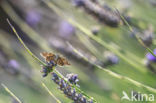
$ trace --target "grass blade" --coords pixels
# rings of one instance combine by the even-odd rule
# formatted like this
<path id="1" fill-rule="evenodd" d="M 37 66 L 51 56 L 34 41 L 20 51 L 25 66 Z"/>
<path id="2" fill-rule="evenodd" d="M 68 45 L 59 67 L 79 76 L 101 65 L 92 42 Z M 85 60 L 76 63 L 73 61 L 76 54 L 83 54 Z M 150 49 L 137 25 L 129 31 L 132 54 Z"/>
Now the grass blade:
<path id="1" fill-rule="evenodd" d="M 32 53 L 22 40 L 19 36 L 17 32 L 10 22 L 8 18 L 7 21 L 10 26 L 17 37 L 18 39 L 26 50 L 34 59 L 40 63 L 40 64 L 45 65 L 45 63 L 44 63 Z"/>
<path id="2" fill-rule="evenodd" d="M 22 103 L 20 99 L 10 90 L 9 90 L 7 86 L 2 83 L 1 84 L 6 91 L 17 101 L 19 102 L 17 103 Z"/>
<path id="3" fill-rule="evenodd" d="M 145 48 L 146 48 L 146 50 L 152 54 L 152 55 L 156 57 L 156 56 L 152 51 L 152 50 L 145 45 L 139 36 L 135 35 L 135 36 L 140 44 Z M 122 16 L 118 10 L 117 8 L 116 10 L 117 12 L 123 21 L 127 26 L 132 33 L 134 33 L 134 30 L 133 29 L 123 16 Z"/>
<path id="4" fill-rule="evenodd" d="M 61 103 L 61 101 L 57 98 L 55 96 L 48 88 L 43 82 L 41 83 L 42 85 L 51 96 L 55 99 L 57 103 Z"/>

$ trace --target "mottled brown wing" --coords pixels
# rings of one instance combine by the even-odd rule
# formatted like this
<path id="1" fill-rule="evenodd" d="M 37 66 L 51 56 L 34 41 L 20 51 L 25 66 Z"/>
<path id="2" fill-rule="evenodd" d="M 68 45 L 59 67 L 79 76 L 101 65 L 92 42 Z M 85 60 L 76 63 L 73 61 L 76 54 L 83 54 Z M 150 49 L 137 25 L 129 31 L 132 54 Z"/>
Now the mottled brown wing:
<path id="1" fill-rule="evenodd" d="M 43 52 L 39 54 L 44 58 L 46 58 L 48 54 L 47 52 Z"/>
<path id="2" fill-rule="evenodd" d="M 54 55 L 56 54 L 44 52 L 39 54 L 44 58 L 46 58 L 44 59 L 48 62 L 55 59 L 56 56 Z"/>
<path id="3" fill-rule="evenodd" d="M 57 64 L 61 66 L 67 65 L 71 65 L 70 64 L 65 58 L 61 57 L 60 56 L 57 60 Z"/>

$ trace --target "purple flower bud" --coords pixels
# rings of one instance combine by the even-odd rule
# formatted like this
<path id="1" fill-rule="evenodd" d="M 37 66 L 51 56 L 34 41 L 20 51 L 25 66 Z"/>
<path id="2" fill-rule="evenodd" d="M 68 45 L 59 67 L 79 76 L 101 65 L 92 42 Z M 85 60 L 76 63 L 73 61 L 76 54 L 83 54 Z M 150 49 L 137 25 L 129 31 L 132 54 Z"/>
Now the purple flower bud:
<path id="1" fill-rule="evenodd" d="M 73 0 L 72 2 L 74 6 L 78 6 L 79 7 L 84 5 L 84 0 Z"/>
<path id="2" fill-rule="evenodd" d="M 69 82 L 73 84 L 78 84 L 76 83 L 80 80 L 78 80 L 78 75 L 76 74 L 70 73 L 72 74 L 67 74 L 67 76 L 66 76 Z"/>
<path id="3" fill-rule="evenodd" d="M 90 100 L 89 103 L 93 103 L 93 100 Z"/>
<path id="4" fill-rule="evenodd" d="M 79 92 L 77 92 L 75 88 L 74 88 L 64 80 L 67 78 L 64 79 L 59 77 L 56 73 L 52 72 L 52 80 L 59 86 L 59 90 L 61 90 L 66 96 L 67 97 L 70 99 L 71 99 L 75 102 L 73 103 L 87 103 L 87 100 L 88 102 L 89 103 L 93 103 L 88 101 L 86 97 Z M 68 76 L 72 76 L 71 77 L 74 81 L 76 79 L 77 80 L 77 74 L 75 75 L 76 74 L 71 74 Z"/>
<path id="5" fill-rule="evenodd" d="M 43 76 L 44 77 L 46 77 L 49 73 L 53 71 L 54 64 L 52 63 L 47 63 L 47 65 L 46 66 L 42 66 L 42 71 L 40 71 L 44 73 Z"/>
<path id="6" fill-rule="evenodd" d="M 67 89 L 70 95 L 72 94 L 72 91 L 70 90 L 72 90 L 70 86 L 67 88 Z"/>
<path id="7" fill-rule="evenodd" d="M 47 69 L 45 68 L 43 68 L 42 72 L 45 73 L 47 73 Z"/>
<path id="8" fill-rule="evenodd" d="M 39 22 L 41 20 L 41 16 L 39 12 L 32 10 L 33 11 L 29 11 L 26 15 L 26 21 L 29 25 L 34 26 L 36 26 Z"/>
<path id="9" fill-rule="evenodd" d="M 147 52 L 146 57 L 149 61 L 156 62 L 156 57 L 151 54 L 152 53 L 148 53 Z M 154 49 L 153 53 L 156 55 L 156 49 Z"/>
<path id="10" fill-rule="evenodd" d="M 57 74 L 53 72 L 52 75 L 54 78 L 58 78 L 58 75 Z"/>
<path id="11" fill-rule="evenodd" d="M 52 66 L 56 66 L 55 65 L 54 61 L 51 60 L 48 64 L 48 65 Z"/>
<path id="12" fill-rule="evenodd" d="M 87 101 L 85 97 L 81 97 L 83 98 L 81 99 L 82 103 L 87 103 Z"/>
<path id="13" fill-rule="evenodd" d="M 73 88 L 72 95 L 75 96 L 76 94 L 76 92 L 75 88 Z"/>
<path id="14" fill-rule="evenodd" d="M 68 95 L 68 92 L 65 88 L 63 92 L 64 92 L 64 94 Z"/>
<path id="15" fill-rule="evenodd" d="M 47 75 L 47 73 L 45 73 L 41 76 L 44 77 L 48 76 Z"/>
<path id="16" fill-rule="evenodd" d="M 15 99 L 13 97 L 11 103 L 20 103 Z"/>
<path id="17" fill-rule="evenodd" d="M 111 52 L 107 51 L 103 53 L 105 54 L 104 55 L 106 59 L 106 62 L 110 65 L 117 64 L 119 62 L 119 58 L 114 54 Z"/>
<path id="18" fill-rule="evenodd" d="M 59 84 L 60 86 L 61 91 L 62 90 L 65 88 L 66 88 L 66 84 L 62 78 Z"/>
<path id="19" fill-rule="evenodd" d="M 19 67 L 20 67 L 18 62 L 17 61 L 12 59 L 13 60 L 9 60 L 9 61 L 5 66 L 5 70 L 9 73 L 13 75 L 15 75 L 19 74 Z"/>
<path id="20" fill-rule="evenodd" d="M 82 96 L 82 94 L 78 94 L 78 99 L 81 100 Z"/>
<path id="21" fill-rule="evenodd" d="M 109 57 L 109 59 L 113 64 L 117 64 L 119 60 L 117 56 L 115 55 L 111 55 L 113 56 Z"/>
<path id="22" fill-rule="evenodd" d="M 90 31 L 95 35 L 97 35 L 99 31 L 97 28 L 94 28 Z"/>
<path id="23" fill-rule="evenodd" d="M 60 31 L 59 35 L 64 38 L 68 38 L 74 34 L 75 33 L 75 29 L 72 25 L 65 21 L 64 21 L 60 24 L 59 33 Z"/>
<path id="24" fill-rule="evenodd" d="M 52 75 L 52 80 L 56 82 L 58 79 L 59 81 L 59 78 L 57 74 L 53 72 Z"/>
<path id="25" fill-rule="evenodd" d="M 19 64 L 15 59 L 14 61 L 13 59 L 9 61 L 8 64 L 9 66 L 15 68 L 19 68 Z"/>

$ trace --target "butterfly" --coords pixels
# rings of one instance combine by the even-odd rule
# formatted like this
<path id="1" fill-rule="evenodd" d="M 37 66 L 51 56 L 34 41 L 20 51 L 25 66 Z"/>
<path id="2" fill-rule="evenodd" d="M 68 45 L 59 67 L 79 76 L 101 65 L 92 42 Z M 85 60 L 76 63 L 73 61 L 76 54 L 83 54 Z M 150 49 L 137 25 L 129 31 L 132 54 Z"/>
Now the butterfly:
<path id="1" fill-rule="evenodd" d="M 60 55 L 56 55 L 52 53 L 43 52 L 39 54 L 44 58 L 46 62 L 51 62 L 52 61 L 56 64 L 62 66 L 66 65 L 70 65 L 71 64 L 67 61 L 68 60 L 63 57 L 58 56 Z"/>

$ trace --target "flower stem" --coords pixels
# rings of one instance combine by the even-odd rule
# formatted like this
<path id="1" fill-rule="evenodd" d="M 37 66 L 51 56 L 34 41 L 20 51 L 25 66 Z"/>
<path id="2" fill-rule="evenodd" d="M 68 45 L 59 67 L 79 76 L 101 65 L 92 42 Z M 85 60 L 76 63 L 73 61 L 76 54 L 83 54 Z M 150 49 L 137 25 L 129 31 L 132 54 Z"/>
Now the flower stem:
<path id="1" fill-rule="evenodd" d="M 152 51 L 151 49 L 147 47 L 138 35 L 135 35 L 135 36 L 140 44 L 145 48 L 146 48 L 146 50 L 152 54 L 152 55 L 156 57 L 156 56 Z M 134 33 L 134 31 L 130 25 L 126 20 L 124 17 L 125 16 L 122 16 L 118 10 L 119 9 L 116 9 L 118 14 L 119 14 L 124 23 L 127 25 L 130 31 L 130 32 Z"/>
<path id="2" fill-rule="evenodd" d="M 25 44 L 21 38 L 21 36 L 20 38 L 17 32 L 10 22 L 8 18 L 7 21 L 10 26 L 17 37 L 18 39 L 26 50 L 33 58 L 41 64 L 43 65 L 47 65 L 43 62 L 33 54 L 30 50 Z"/>

